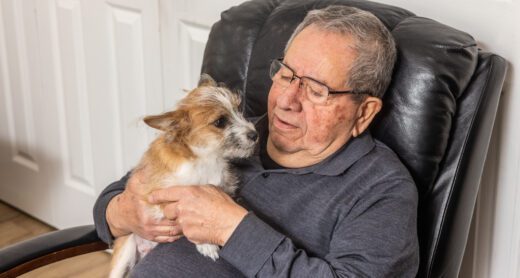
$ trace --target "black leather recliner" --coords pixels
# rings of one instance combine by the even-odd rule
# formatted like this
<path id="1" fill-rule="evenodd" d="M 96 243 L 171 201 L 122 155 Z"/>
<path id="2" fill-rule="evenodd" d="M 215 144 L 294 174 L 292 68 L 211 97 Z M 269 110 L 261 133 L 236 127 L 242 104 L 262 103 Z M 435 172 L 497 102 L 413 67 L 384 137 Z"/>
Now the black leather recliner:
<path id="1" fill-rule="evenodd" d="M 419 224 L 421 263 L 418 277 L 457 277 L 464 253 L 479 186 L 507 66 L 506 60 L 497 55 L 481 51 L 470 35 L 430 19 L 417 16 L 407 10 L 387 5 L 357 0 L 330 1 L 274 0 L 254 0 L 222 12 L 222 18 L 212 28 L 204 56 L 202 71 L 233 88 L 241 90 L 245 97 L 245 113 L 250 116 L 266 113 L 266 96 L 271 83 L 268 74 L 268 66 L 271 59 L 282 56 L 285 44 L 293 30 L 309 10 L 324 7 L 331 4 L 349 5 L 373 12 L 391 31 L 398 45 L 398 58 L 392 82 L 384 97 L 384 107 L 371 127 L 374 137 L 390 146 L 412 173 L 420 193 Z M 0 277 L 7 277 L 64 257 L 107 248 L 98 238 L 92 225 L 55 232 L 0 250 Z"/>

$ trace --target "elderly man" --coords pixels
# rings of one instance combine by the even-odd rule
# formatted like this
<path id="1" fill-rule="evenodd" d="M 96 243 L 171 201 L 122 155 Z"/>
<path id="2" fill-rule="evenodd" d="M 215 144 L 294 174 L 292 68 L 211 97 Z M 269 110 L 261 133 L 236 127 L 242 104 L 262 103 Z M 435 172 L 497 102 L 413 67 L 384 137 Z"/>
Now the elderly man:
<path id="1" fill-rule="evenodd" d="M 141 212 L 145 202 L 135 192 L 140 183 L 146 183 L 146 176 L 138 171 L 112 184 L 101 194 L 94 210 L 97 230 L 101 238 L 110 243 L 116 237 L 130 233 L 162 243 L 149 253 L 134 269 L 132 276 L 141 277 L 414 277 L 418 267 L 418 244 L 416 230 L 417 193 L 412 178 L 394 153 L 386 146 L 372 138 L 367 128 L 382 107 L 381 97 L 389 84 L 395 57 L 395 46 L 391 35 L 378 19 L 370 13 L 348 7 L 332 6 L 325 9 L 311 11 L 294 32 L 285 49 L 285 57 L 271 62 L 270 73 L 273 83 L 269 93 L 267 116 L 255 120 L 260 136 L 259 150 L 254 157 L 235 166 L 242 177 L 236 201 L 211 185 L 173 187 L 154 192 L 148 202 L 164 205 L 166 218 L 156 222 Z M 222 246 L 219 259 L 215 262 L 197 253 L 193 243 L 212 243 Z"/>

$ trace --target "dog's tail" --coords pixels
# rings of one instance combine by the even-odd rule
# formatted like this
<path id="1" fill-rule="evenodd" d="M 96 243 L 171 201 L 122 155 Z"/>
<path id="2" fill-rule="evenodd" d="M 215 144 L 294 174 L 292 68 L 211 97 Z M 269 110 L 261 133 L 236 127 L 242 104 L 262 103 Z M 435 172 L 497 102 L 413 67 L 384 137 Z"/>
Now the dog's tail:
<path id="1" fill-rule="evenodd" d="M 112 259 L 111 264 L 110 278 L 122 278 L 133 268 L 136 263 L 137 259 L 137 248 L 135 236 L 134 234 L 130 234 L 132 235 L 121 237 L 116 239 L 114 246 L 114 250 Z"/>

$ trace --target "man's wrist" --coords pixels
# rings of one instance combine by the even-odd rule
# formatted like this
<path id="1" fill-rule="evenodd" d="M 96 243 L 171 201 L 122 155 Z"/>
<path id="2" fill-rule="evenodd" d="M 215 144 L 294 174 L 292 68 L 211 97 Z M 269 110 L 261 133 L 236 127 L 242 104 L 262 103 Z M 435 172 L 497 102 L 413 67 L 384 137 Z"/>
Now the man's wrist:
<path id="1" fill-rule="evenodd" d="M 222 246 L 226 244 L 226 243 L 229 239 L 238 226 L 247 214 L 249 212 L 244 208 L 242 207 L 237 205 L 236 210 L 233 212 L 233 216 L 228 229 L 222 234 L 220 241 L 218 245 Z"/>

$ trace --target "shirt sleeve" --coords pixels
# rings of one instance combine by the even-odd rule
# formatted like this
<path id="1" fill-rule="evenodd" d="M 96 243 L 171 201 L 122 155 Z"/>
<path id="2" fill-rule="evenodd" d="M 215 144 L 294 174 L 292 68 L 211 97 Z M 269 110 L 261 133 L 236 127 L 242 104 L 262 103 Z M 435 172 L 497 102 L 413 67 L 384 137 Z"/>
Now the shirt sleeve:
<path id="1" fill-rule="evenodd" d="M 108 224 L 106 220 L 106 210 L 109 203 L 112 198 L 124 191 L 126 184 L 131 172 L 129 172 L 119 180 L 114 182 L 109 185 L 102 191 L 95 204 L 93 209 L 93 213 L 94 221 L 97 233 L 101 240 L 110 245 L 112 245 L 114 238 L 111 233 Z"/>
<path id="2" fill-rule="evenodd" d="M 338 222 L 332 235 L 328 254 L 322 257 L 309 254 L 306 250 L 296 247 L 292 240 L 277 231 L 251 212 L 244 218 L 220 252 L 221 257 L 233 265 L 248 277 L 415 277 L 419 263 L 419 252 L 416 227 L 417 193 L 412 183 L 407 192 L 376 194 L 365 199 L 352 209 Z"/>

